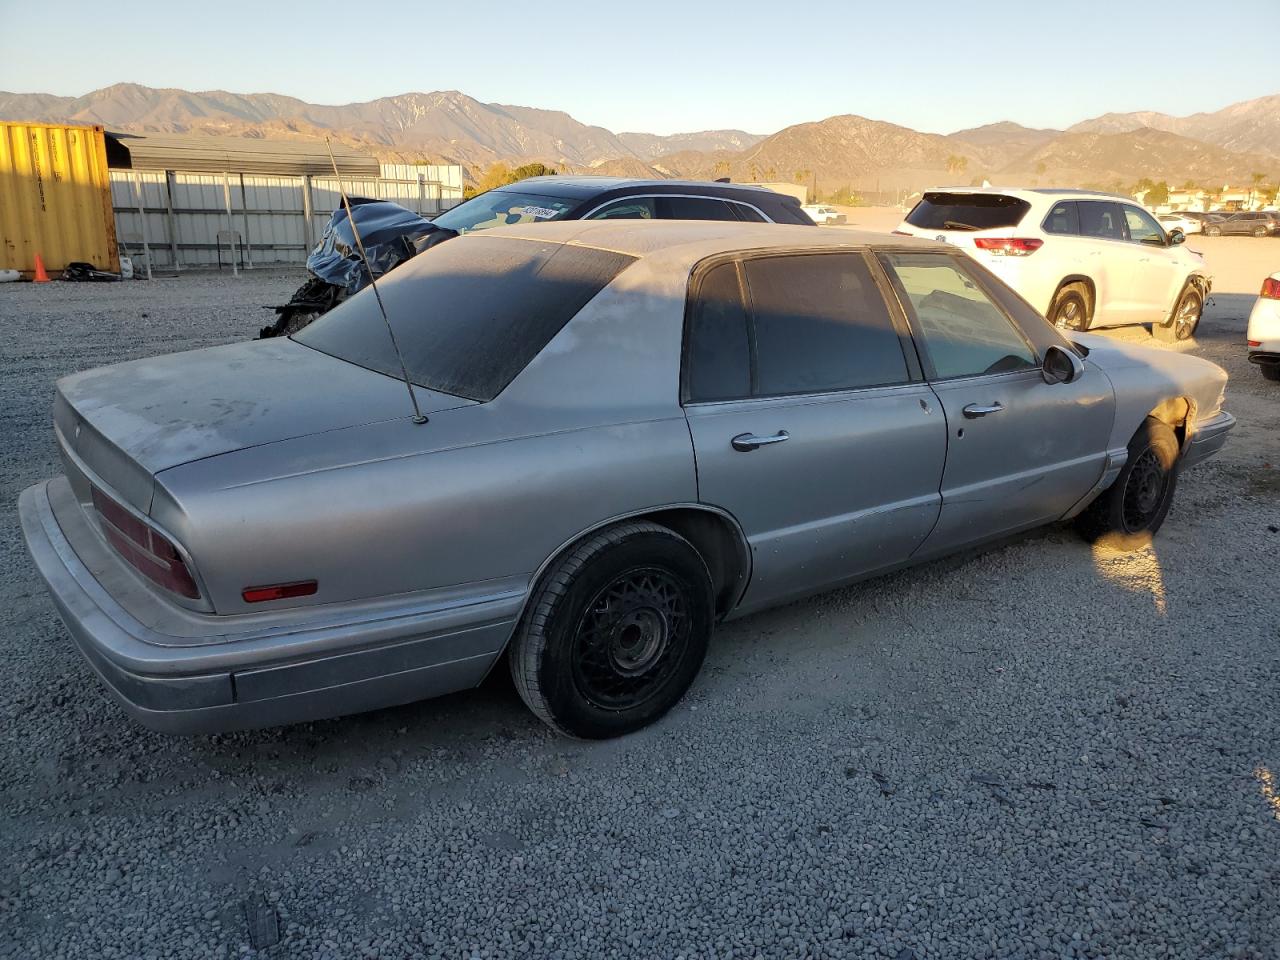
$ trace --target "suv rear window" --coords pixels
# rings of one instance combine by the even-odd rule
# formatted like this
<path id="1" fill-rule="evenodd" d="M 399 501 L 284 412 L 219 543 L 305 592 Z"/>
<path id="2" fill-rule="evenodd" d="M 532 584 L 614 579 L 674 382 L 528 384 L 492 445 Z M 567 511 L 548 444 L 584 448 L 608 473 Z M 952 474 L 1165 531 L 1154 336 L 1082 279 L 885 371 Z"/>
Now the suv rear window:
<path id="1" fill-rule="evenodd" d="M 580 309 L 635 260 L 630 256 L 604 250 L 479 235 L 440 244 L 382 278 L 377 284 L 411 381 L 426 388 L 478 401 L 489 401 L 502 391 Z M 366 289 L 321 317 L 293 338 L 322 352 L 398 379 L 402 373 L 372 289 Z"/>
<path id="2" fill-rule="evenodd" d="M 1014 197 L 997 194 L 932 192 L 927 192 L 906 217 L 906 223 L 919 228 L 934 230 L 982 230 L 1017 226 L 1030 207 L 1028 202 Z"/>

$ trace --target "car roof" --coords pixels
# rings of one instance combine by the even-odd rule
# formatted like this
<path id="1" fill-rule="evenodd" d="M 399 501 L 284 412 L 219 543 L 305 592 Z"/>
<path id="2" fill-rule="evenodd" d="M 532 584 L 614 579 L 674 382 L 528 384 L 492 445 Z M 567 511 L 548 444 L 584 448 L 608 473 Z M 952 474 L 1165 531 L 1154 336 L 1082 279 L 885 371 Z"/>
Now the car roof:
<path id="1" fill-rule="evenodd" d="M 696 189 L 703 192 L 720 191 L 727 193 L 761 193 L 782 198 L 786 196 L 764 187 L 727 182 L 669 179 L 651 179 L 582 175 L 554 175 L 528 178 L 496 189 L 500 191 L 551 195 L 566 198 L 587 199 L 609 191 L 624 189 L 659 189 L 666 193 L 681 189 Z"/>
<path id="2" fill-rule="evenodd" d="M 459 240 L 464 241 L 472 237 L 497 237 L 538 242 L 549 242 L 607 250 L 638 258 L 659 258 L 670 263 L 672 269 L 685 269 L 708 257 L 749 251 L 811 249 L 858 249 L 881 246 L 887 247 L 953 251 L 955 247 L 934 241 L 900 235 L 852 229 L 818 230 L 800 225 L 717 221 L 629 220 L 563 221 L 495 228 L 463 235 Z"/>
<path id="3" fill-rule="evenodd" d="M 1075 188 L 1003 187 L 988 186 L 984 187 L 952 186 L 929 188 L 922 193 L 984 194 L 1013 196 L 1030 201 L 1048 197 L 1059 199 L 1066 197 L 1095 198 L 1100 197 L 1119 200 L 1130 203 L 1137 203 L 1132 197 L 1123 194 Z"/>

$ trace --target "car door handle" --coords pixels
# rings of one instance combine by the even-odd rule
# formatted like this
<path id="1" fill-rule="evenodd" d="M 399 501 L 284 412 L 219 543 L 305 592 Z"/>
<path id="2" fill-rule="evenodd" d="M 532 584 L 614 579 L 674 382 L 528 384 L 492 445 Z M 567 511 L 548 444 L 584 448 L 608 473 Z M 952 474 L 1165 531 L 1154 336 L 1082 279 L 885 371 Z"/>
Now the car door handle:
<path id="1" fill-rule="evenodd" d="M 990 404 L 970 404 L 965 406 L 962 411 L 964 416 L 969 419 L 974 419 L 984 417 L 990 414 L 1001 412 L 1004 408 L 1003 404 L 998 401 Z"/>
<path id="2" fill-rule="evenodd" d="M 790 435 L 786 430 L 781 430 L 774 436 L 759 436 L 749 433 L 745 433 L 734 437 L 731 442 L 733 449 L 742 452 L 752 451 L 762 446 L 780 443 L 789 439 Z"/>

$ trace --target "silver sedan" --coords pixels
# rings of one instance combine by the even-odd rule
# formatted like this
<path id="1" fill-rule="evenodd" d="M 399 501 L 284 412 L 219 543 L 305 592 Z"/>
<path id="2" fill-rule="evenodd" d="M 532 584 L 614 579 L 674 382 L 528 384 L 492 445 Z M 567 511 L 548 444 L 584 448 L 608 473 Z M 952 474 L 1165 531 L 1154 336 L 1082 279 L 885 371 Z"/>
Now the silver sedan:
<path id="1" fill-rule="evenodd" d="M 595 739 L 631 732 L 665 714 L 696 678 L 714 623 L 1066 518 L 1088 538 L 1144 544 L 1165 519 L 1180 471 L 1217 451 L 1234 421 L 1222 408 L 1225 372 L 1204 360 L 1083 335 L 1067 340 L 991 274 L 949 246 L 887 235 L 748 224 L 628 221 L 518 227 L 464 236 L 412 261 L 379 284 L 410 386 L 370 290 L 356 296 L 292 339 L 251 342 L 119 364 L 59 380 L 53 416 L 66 473 L 23 492 L 19 515 L 31 551 L 75 643 L 125 708 L 147 726 L 170 731 L 211 731 L 291 722 L 399 704 L 477 685 L 505 654 L 521 695 L 536 714 L 564 734 Z M 426 422 L 411 417 L 410 388 Z"/>

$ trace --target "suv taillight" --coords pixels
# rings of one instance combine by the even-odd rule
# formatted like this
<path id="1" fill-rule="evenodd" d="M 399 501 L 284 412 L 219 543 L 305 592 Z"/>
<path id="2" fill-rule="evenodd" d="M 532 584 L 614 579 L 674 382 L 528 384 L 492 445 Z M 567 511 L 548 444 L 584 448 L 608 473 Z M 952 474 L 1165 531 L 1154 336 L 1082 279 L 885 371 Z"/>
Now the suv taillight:
<path id="1" fill-rule="evenodd" d="M 1263 283 L 1259 297 L 1267 299 L 1273 299 L 1280 300 L 1280 279 L 1269 277 L 1262 282 Z"/>
<path id="2" fill-rule="evenodd" d="M 1033 253 L 1043 245 L 1043 240 L 1036 238 L 975 238 L 974 242 L 977 247 L 997 255 L 1010 256 L 1027 256 Z"/>
<path id="3" fill-rule="evenodd" d="M 191 572 L 174 544 L 161 534 L 135 517 L 96 487 L 91 487 L 92 501 L 100 521 L 100 526 L 107 540 L 126 562 L 150 581 L 182 597 L 197 599 L 200 595 Z"/>

